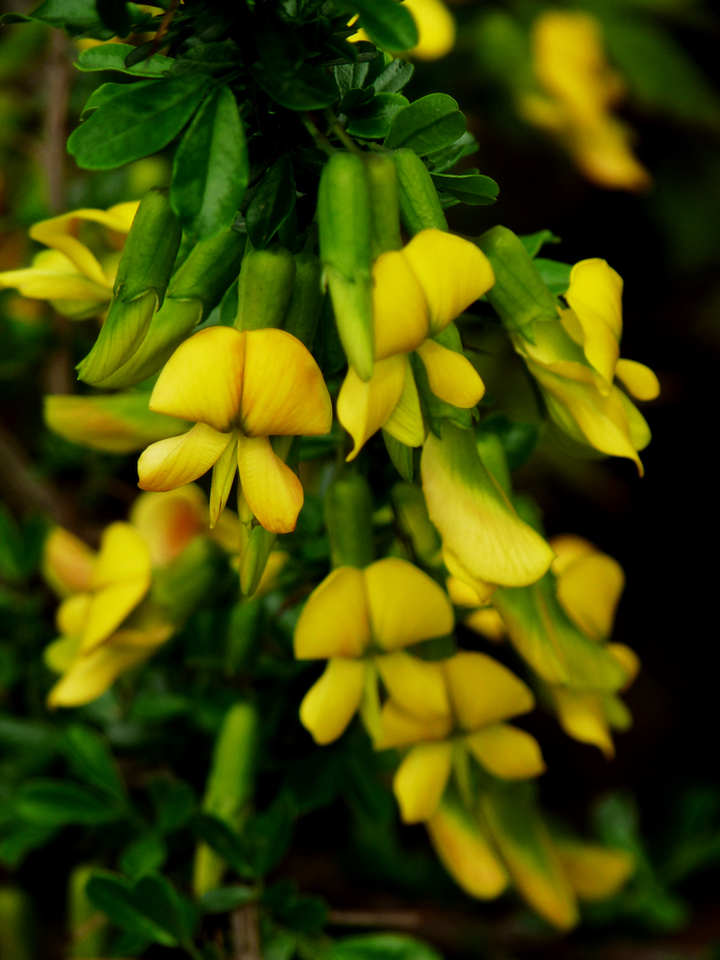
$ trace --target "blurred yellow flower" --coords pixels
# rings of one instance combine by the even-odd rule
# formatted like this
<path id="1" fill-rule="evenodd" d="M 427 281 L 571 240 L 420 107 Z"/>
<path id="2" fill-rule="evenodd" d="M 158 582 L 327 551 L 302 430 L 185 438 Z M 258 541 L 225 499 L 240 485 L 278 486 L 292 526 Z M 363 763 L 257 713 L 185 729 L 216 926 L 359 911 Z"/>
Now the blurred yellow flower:
<path id="1" fill-rule="evenodd" d="M 442 0 L 404 0 L 404 5 L 412 15 L 418 31 L 418 43 L 402 55 L 420 60 L 429 61 L 441 58 L 452 50 L 456 37 L 456 27 L 454 18 Z M 360 29 L 348 39 L 354 41 L 371 41 L 364 29 Z"/>

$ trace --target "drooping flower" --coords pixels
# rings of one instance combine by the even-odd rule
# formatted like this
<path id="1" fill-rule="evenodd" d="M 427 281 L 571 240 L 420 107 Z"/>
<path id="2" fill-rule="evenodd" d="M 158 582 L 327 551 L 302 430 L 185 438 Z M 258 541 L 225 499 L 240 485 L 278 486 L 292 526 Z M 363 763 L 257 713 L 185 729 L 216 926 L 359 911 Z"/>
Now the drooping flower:
<path id="1" fill-rule="evenodd" d="M 595 258 L 579 262 L 572 268 L 569 288 L 565 296 L 570 308 L 559 310 L 559 319 L 533 321 L 534 343 L 514 331 L 511 336 L 515 349 L 523 358 L 540 387 L 551 418 L 566 433 L 576 441 L 606 454 L 630 458 L 635 461 L 641 474 L 643 469 L 638 453 L 649 443 L 651 435 L 646 421 L 626 394 L 614 382 L 616 377 L 638 400 L 652 400 L 660 393 L 656 375 L 647 367 L 634 361 L 619 359 L 619 346 L 622 330 L 622 278 L 603 260 Z"/>
<path id="2" fill-rule="evenodd" d="M 529 122 L 550 132 L 565 146 L 581 173 L 597 185 L 612 189 L 641 190 L 650 186 L 650 176 L 631 150 L 632 131 L 611 113 L 611 109 L 623 97 L 624 87 L 621 77 L 609 66 L 604 53 L 600 23 L 593 15 L 579 11 L 546 10 L 537 17 L 532 28 L 533 67 L 540 91 L 526 92 L 520 99 L 520 111 Z"/>
<path id="3" fill-rule="evenodd" d="M 530 689 L 508 669 L 486 654 L 460 651 L 445 661 L 433 662 L 421 661 L 401 653 L 378 660 L 377 667 L 390 696 L 382 710 L 382 736 L 375 748 L 410 747 L 395 775 L 393 786 L 403 821 L 412 823 L 429 820 L 437 809 L 451 774 L 455 753 L 467 750 L 490 774 L 505 779 L 525 779 L 539 775 L 545 768 L 539 745 L 529 733 L 503 722 L 533 709 L 535 701 Z"/>
<path id="4" fill-rule="evenodd" d="M 304 497 L 299 479 L 274 451 L 270 436 L 317 435 L 329 432 L 332 421 L 331 401 L 320 370 L 308 350 L 294 337 L 279 329 L 239 330 L 218 325 L 193 335 L 176 350 L 162 371 L 150 398 L 150 409 L 196 422 L 194 427 L 183 435 L 158 442 L 145 449 L 137 466 L 142 490 L 169 491 L 194 480 L 213 467 L 210 507 L 211 523 L 215 524 L 229 496 L 236 469 L 239 469 L 244 498 L 260 524 L 271 532 L 282 533 L 293 530 Z"/>
<path id="5" fill-rule="evenodd" d="M 418 393 L 409 358 L 410 353 L 417 352 L 427 372 L 430 388 L 436 396 L 457 407 L 470 409 L 482 398 L 484 387 L 478 374 L 462 353 L 441 344 L 436 338 L 461 313 L 493 285 L 494 274 L 487 258 L 474 244 L 448 233 L 431 229 L 418 233 L 404 249 L 383 253 L 374 263 L 373 317 L 376 361 L 372 377 L 366 382 L 350 367 L 337 401 L 338 419 L 353 437 L 354 447 L 348 459 L 353 459 L 368 439 L 382 426 L 391 436 L 412 447 L 423 444 L 425 432 Z"/>
<path id="6" fill-rule="evenodd" d="M 338 567 L 313 592 L 302 611 L 295 630 L 295 654 L 298 659 L 328 659 L 327 669 L 306 695 L 300 709 L 301 721 L 320 745 L 330 743 L 342 734 L 356 712 L 376 688 L 378 670 L 405 647 L 451 633 L 454 622 L 452 609 L 445 593 L 430 577 L 405 560 L 387 557 L 362 570 L 354 567 Z M 402 655 L 409 661 L 421 663 L 408 655 Z"/>
<path id="7" fill-rule="evenodd" d="M 118 252 L 130 228 L 139 203 L 132 201 L 115 205 L 106 211 L 94 209 L 82 209 L 36 223 L 29 231 L 30 237 L 50 248 L 37 254 L 31 267 L 0 273 L 0 287 L 16 287 L 22 296 L 32 299 L 48 300 L 57 311 L 73 319 L 83 319 L 102 313 L 112 297 L 113 283 L 120 256 Z M 96 223 L 107 229 L 107 251 L 99 258 L 79 237 L 82 225 L 87 222 Z"/>

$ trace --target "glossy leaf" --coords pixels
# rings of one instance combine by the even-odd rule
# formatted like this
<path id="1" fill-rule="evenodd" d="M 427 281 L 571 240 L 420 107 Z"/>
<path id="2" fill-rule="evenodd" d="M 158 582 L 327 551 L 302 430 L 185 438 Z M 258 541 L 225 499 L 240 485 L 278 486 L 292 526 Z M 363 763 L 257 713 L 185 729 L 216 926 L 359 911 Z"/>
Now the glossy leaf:
<path id="1" fill-rule="evenodd" d="M 549 229 L 545 229 L 532 234 L 519 237 L 528 254 L 533 258 L 537 256 L 543 246 L 547 244 L 556 244 L 561 242 L 561 238 L 556 236 Z"/>
<path id="2" fill-rule="evenodd" d="M 328 960 L 441 960 L 440 954 L 428 944 L 407 935 L 391 933 L 378 933 L 342 938 L 334 943 L 329 953 Z"/>
<path id="3" fill-rule="evenodd" d="M 499 185 L 489 177 L 477 174 L 451 175 L 445 175 L 431 174 L 433 181 L 438 189 L 444 191 L 462 202 L 472 205 L 486 205 L 494 203 L 499 193 Z"/>
<path id="4" fill-rule="evenodd" d="M 385 140 L 385 146 L 391 149 L 409 147 L 421 156 L 441 150 L 451 145 L 465 132 L 466 121 L 455 100 L 447 94 L 431 94 L 416 101 L 397 114 L 393 120 L 390 130 Z"/>
<path id="5" fill-rule="evenodd" d="M 82 52 L 76 65 L 82 72 L 89 72 L 103 70 L 113 70 L 136 76 L 153 78 L 162 76 L 171 66 L 175 62 L 171 58 L 157 54 L 153 55 L 130 67 L 126 66 L 125 62 L 128 55 L 137 49 L 130 44 L 111 43 L 91 47 Z"/>
<path id="6" fill-rule="evenodd" d="M 417 44 L 418 40 L 417 28 L 411 14 L 403 5 L 390 0 L 357 0 L 354 4 L 360 15 L 360 23 L 374 43 L 383 49 L 394 52 L 409 50 Z"/>
<path id="7" fill-rule="evenodd" d="M 75 724 L 68 728 L 65 734 L 65 747 L 68 758 L 75 772 L 95 788 L 122 802 L 126 796 L 124 784 L 109 748 L 103 739 L 88 727 Z"/>
<path id="8" fill-rule="evenodd" d="M 257 897 L 257 892 L 253 887 L 236 885 L 234 886 L 219 887 L 204 894 L 199 905 L 204 913 L 226 913 L 243 905 L 254 901 Z"/>
<path id="9" fill-rule="evenodd" d="M 570 274 L 572 265 L 549 259 L 536 257 L 534 262 L 544 282 L 553 295 L 562 295 L 568 290 L 570 283 Z"/>
<path id="10" fill-rule="evenodd" d="M 275 102 L 284 107 L 298 111 L 315 110 L 330 106 L 338 97 L 338 90 L 334 80 L 320 67 L 303 64 L 295 69 L 267 69 L 257 66 L 251 69 L 254 78 Z"/>
<path id="11" fill-rule="evenodd" d="M 394 117 L 409 104 L 407 98 L 398 93 L 381 93 L 375 95 L 368 105 L 359 107 L 352 112 L 350 121 L 347 128 L 348 133 L 361 139 L 382 139 L 387 133 Z"/>
<path id="12" fill-rule="evenodd" d="M 46 826 L 73 824 L 93 825 L 111 822 L 120 818 L 123 814 L 122 809 L 115 805 L 110 805 L 107 800 L 99 797 L 77 784 L 67 781 L 46 779 L 27 782 L 19 791 L 16 802 L 16 808 L 19 815 L 28 822 Z"/>
<path id="13" fill-rule="evenodd" d="M 251 242 L 256 249 L 264 249 L 293 212 L 296 200 L 295 184 L 292 164 L 288 156 L 284 155 L 273 164 L 265 174 L 247 209 L 246 218 L 248 234 Z"/>

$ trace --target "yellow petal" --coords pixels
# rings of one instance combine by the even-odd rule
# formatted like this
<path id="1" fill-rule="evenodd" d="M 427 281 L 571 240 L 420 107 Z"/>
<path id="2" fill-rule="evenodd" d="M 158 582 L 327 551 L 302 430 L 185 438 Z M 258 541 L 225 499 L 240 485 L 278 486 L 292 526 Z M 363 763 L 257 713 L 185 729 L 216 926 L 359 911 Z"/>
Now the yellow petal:
<path id="1" fill-rule="evenodd" d="M 610 635 L 617 605 L 625 584 L 625 576 L 619 563 L 606 554 L 597 552 L 583 557 L 568 566 L 557 581 L 557 597 L 571 618 L 591 639 L 604 640 Z"/>
<path id="2" fill-rule="evenodd" d="M 640 412 L 627 395 L 618 389 L 617 391 L 618 395 L 624 409 L 631 441 L 636 450 L 641 451 L 648 445 L 651 439 L 651 433 L 647 422 Z"/>
<path id="3" fill-rule="evenodd" d="M 507 668 L 486 654 L 461 651 L 442 663 L 447 679 L 455 716 L 460 726 L 467 731 L 473 731 L 485 726 L 532 710 L 535 704 L 530 688 Z"/>
<path id="4" fill-rule="evenodd" d="M 295 629 L 294 642 L 295 656 L 299 659 L 310 659 L 330 657 L 361 657 L 370 644 L 370 624 L 362 572 L 354 567 L 338 567 L 311 594 L 300 615 Z"/>
<path id="5" fill-rule="evenodd" d="M 373 640 L 384 650 L 392 651 L 425 640 L 446 635 L 452 631 L 454 624 L 454 616 L 448 597 L 435 581 L 408 561 L 396 558 L 386 558 L 370 565 L 364 572 Z"/>
<path id="6" fill-rule="evenodd" d="M 568 568 L 580 558 L 599 552 L 598 548 L 588 540 L 573 534 L 564 534 L 551 538 L 549 543 L 556 555 L 551 566 L 552 571 L 557 577 L 561 577 Z"/>
<path id="7" fill-rule="evenodd" d="M 456 31 L 455 22 L 446 5 L 440 0 L 405 0 L 406 6 L 410 11 L 417 25 L 419 38 L 418 43 L 410 52 L 415 59 L 427 61 L 438 59 L 449 53 L 455 42 Z"/>
<path id="8" fill-rule="evenodd" d="M 555 686 L 552 690 L 552 696 L 560 725 L 567 735 L 580 742 L 596 745 L 604 754 L 607 759 L 611 759 L 615 752 L 612 737 L 603 707 L 603 695 L 590 692 L 582 692 Z"/>
<path id="9" fill-rule="evenodd" d="M 406 823 L 417 823 L 427 820 L 436 812 L 450 775 L 452 763 L 452 745 L 448 742 L 441 743 L 425 743 L 412 747 L 398 768 L 393 781 L 393 790 L 399 805 L 402 820 Z"/>
<path id="10" fill-rule="evenodd" d="M 354 447 L 347 459 L 353 460 L 367 440 L 389 420 L 402 395 L 407 371 L 407 360 L 402 354 L 376 362 L 372 376 L 368 381 L 362 381 L 352 366 L 349 369 L 337 399 L 337 413 L 339 421 L 352 437 L 354 442 Z"/>
<path id="11" fill-rule="evenodd" d="M 63 253 L 77 267 L 79 271 L 93 281 L 101 285 L 106 285 L 105 275 L 97 259 L 85 245 L 72 234 L 78 230 L 78 220 L 86 220 L 101 222 L 108 217 L 104 211 L 87 209 L 77 211 L 39 222 L 30 228 L 29 234 L 31 238 Z"/>
<path id="12" fill-rule="evenodd" d="M 433 845 L 446 870 L 466 893 L 480 899 L 494 899 L 502 893 L 508 882 L 507 873 L 491 846 L 484 832 L 459 806 L 451 806 L 444 799 L 426 824 Z"/>
<path id="13" fill-rule="evenodd" d="M 570 277 L 570 284 L 565 298 L 581 324 L 584 335 L 583 351 L 591 365 L 604 377 L 608 384 L 612 383 L 619 354 L 619 343 L 622 333 L 622 301 L 623 279 L 603 259 L 595 258 L 581 261 L 573 266 Z"/>
<path id="14" fill-rule="evenodd" d="M 64 674 L 72 665 L 78 655 L 80 644 L 80 635 L 73 636 L 63 636 L 49 644 L 43 651 L 43 660 L 46 666 L 55 673 Z"/>
<path id="15" fill-rule="evenodd" d="M 401 252 L 407 259 L 421 284 L 428 302 L 430 314 L 430 336 L 436 335 L 492 286 L 495 279 L 489 260 L 479 248 L 470 242 L 446 232 L 429 228 L 417 234 Z"/>
<path id="16" fill-rule="evenodd" d="M 552 551 L 543 538 L 519 517 L 502 490 L 482 464 L 477 452 L 473 431 L 459 428 L 446 419 L 443 425 L 443 440 L 430 433 L 424 445 L 421 462 L 423 487 L 430 517 L 443 538 L 443 542 L 472 577 L 491 583 L 519 586 L 534 582 L 546 572 L 553 557 Z"/>
<path id="17" fill-rule="evenodd" d="M 255 437 L 275 435 L 316 435 L 328 433 L 332 424 L 332 405 L 322 374 L 311 354 L 301 342 L 287 332 L 273 328 L 247 331 L 246 336 L 245 370 L 241 406 L 241 423 L 243 432 L 248 436 Z"/>
<path id="18" fill-rule="evenodd" d="M 605 848 L 601 846 L 563 840 L 556 842 L 557 854 L 578 898 L 585 901 L 597 901 L 606 899 L 616 894 L 635 871 L 635 863 L 632 854 L 625 850 Z"/>
<path id="19" fill-rule="evenodd" d="M 447 590 L 452 603 L 457 606 L 472 607 L 480 606 L 486 603 L 494 590 L 490 589 L 487 597 L 481 597 L 477 590 L 460 578 L 456 576 L 449 576 L 446 581 Z"/>
<path id="20" fill-rule="evenodd" d="M 445 739 L 451 731 L 452 723 L 450 715 L 419 718 L 409 714 L 396 705 L 393 700 L 389 700 L 383 705 L 381 717 L 381 736 L 374 741 L 373 745 L 376 750 L 382 750 L 394 747 L 403 747 L 418 743 Z"/>
<path id="21" fill-rule="evenodd" d="M 302 701 L 300 709 L 300 720 L 318 744 L 324 745 L 337 739 L 344 732 L 360 705 L 363 693 L 365 679 L 366 663 L 362 660 L 334 658 L 330 660 L 323 675 L 313 686 Z"/>
<path id="22" fill-rule="evenodd" d="M 82 593 L 67 598 L 60 605 L 56 613 L 56 624 L 59 631 L 65 637 L 80 636 L 83 631 L 92 599 L 91 593 Z"/>
<path id="23" fill-rule="evenodd" d="M 129 520 L 138 529 L 149 548 L 154 566 L 163 566 L 175 559 L 196 536 L 208 530 L 208 513 L 206 497 L 200 488 L 193 484 L 189 484 L 170 492 L 160 493 L 147 492 L 140 495 L 133 504 Z"/>
<path id="24" fill-rule="evenodd" d="M 405 356 L 405 377 L 401 396 L 391 415 L 382 428 L 396 439 L 405 444 L 413 447 L 422 445 L 425 438 L 425 430 L 417 388 L 410 364 L 409 359 Z"/>
<path id="25" fill-rule="evenodd" d="M 227 432 L 238 423 L 245 357 L 245 335 L 230 327 L 214 326 L 191 336 L 178 347 L 163 368 L 153 390 L 149 405 L 152 410 L 207 424 L 220 432 Z"/>
<path id="26" fill-rule="evenodd" d="M 95 552 L 81 540 L 62 527 L 56 525 L 48 535 L 43 545 L 42 574 L 55 593 L 62 597 L 88 589 L 96 556 Z"/>
<path id="27" fill-rule="evenodd" d="M 80 706 L 91 702 L 103 694 L 114 682 L 120 674 L 146 660 L 154 648 L 120 646 L 105 644 L 97 648 L 87 655 L 78 657 L 69 669 L 48 694 L 47 703 L 50 708 Z"/>
<path id="28" fill-rule="evenodd" d="M 489 607 L 479 609 L 467 616 L 463 621 L 465 626 L 489 640 L 498 643 L 504 639 L 506 633 L 504 624 L 501 617 L 495 609 Z"/>
<path id="29" fill-rule="evenodd" d="M 465 409 L 473 407 L 478 403 L 484 394 L 485 388 L 482 380 L 470 362 L 462 355 L 446 348 L 433 340 L 427 339 L 417 350 L 427 371 L 430 388 L 436 396 L 450 404 Z"/>
<path id="30" fill-rule="evenodd" d="M 107 527 L 103 534 L 100 549 L 90 582 L 91 589 L 96 590 L 121 580 L 139 578 L 145 580 L 149 586 L 151 574 L 151 559 L 149 549 L 140 532 L 130 524 L 122 522 L 116 522 Z"/>
<path id="31" fill-rule="evenodd" d="M 91 304 L 101 305 L 111 300 L 112 292 L 110 286 L 102 286 L 78 274 L 68 275 L 59 274 L 51 269 L 31 267 L 23 270 L 3 272 L 0 276 L 0 287 L 14 287 L 25 297 L 32 299 L 86 301 Z"/>
<path id="32" fill-rule="evenodd" d="M 427 301 L 421 285 L 408 261 L 401 251 L 390 251 L 381 255 L 373 264 L 373 317 L 375 341 L 375 359 L 381 360 L 398 353 L 412 352 L 427 338 L 429 327 Z"/>
<path id="33" fill-rule="evenodd" d="M 416 718 L 425 719 L 439 718 L 449 728 L 451 719 L 450 710 L 444 675 L 439 663 L 424 661 L 401 652 L 375 657 L 375 665 L 392 700 L 397 707 Z"/>
<path id="34" fill-rule="evenodd" d="M 253 438 L 238 435 L 238 464 L 243 493 L 252 512 L 260 524 L 267 530 L 274 533 L 288 533 L 294 530 L 304 497 L 301 483 L 297 476 L 275 453 L 268 438 L 264 436 Z"/>
<path id="35" fill-rule="evenodd" d="M 142 600 L 149 588 L 149 578 L 136 578 L 103 587 L 92 597 L 82 634 L 81 653 L 85 654 L 101 644 L 113 633 Z"/>
<path id="36" fill-rule="evenodd" d="M 625 359 L 619 359 L 615 371 L 616 376 L 623 384 L 633 397 L 641 401 L 649 401 L 655 399 L 660 393 L 660 383 L 654 372 L 648 367 L 638 362 Z"/>
<path id="37" fill-rule="evenodd" d="M 618 643 L 609 643 L 606 648 L 608 652 L 623 668 L 626 672 L 627 676 L 626 682 L 621 689 L 627 689 L 633 682 L 640 670 L 641 664 L 639 657 L 633 650 L 624 644 Z"/>
<path id="38" fill-rule="evenodd" d="M 204 423 L 198 423 L 189 431 L 181 436 L 159 441 L 153 444 L 144 451 L 138 462 L 139 487 L 144 490 L 161 491 L 170 491 L 196 480 L 210 469 L 220 457 L 235 435 L 231 433 L 220 433 Z"/>
<path id="39" fill-rule="evenodd" d="M 506 779 L 525 779 L 538 776 L 546 770 L 540 747 L 535 738 L 525 731 L 507 724 L 496 724 L 471 734 L 464 739 L 467 747 L 482 765 L 495 776 Z"/>

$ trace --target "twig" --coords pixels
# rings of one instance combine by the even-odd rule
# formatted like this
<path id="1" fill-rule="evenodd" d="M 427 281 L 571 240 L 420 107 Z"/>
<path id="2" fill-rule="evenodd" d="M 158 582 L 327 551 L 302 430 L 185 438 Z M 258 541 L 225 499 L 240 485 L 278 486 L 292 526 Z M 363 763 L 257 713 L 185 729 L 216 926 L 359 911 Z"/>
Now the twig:
<path id="1" fill-rule="evenodd" d="M 38 512 L 47 514 L 58 523 L 69 528 L 73 526 L 72 516 L 58 493 L 48 482 L 38 479 L 31 471 L 29 459 L 16 439 L 0 425 L 0 490 L 7 503 L 21 515 Z"/>
<path id="2" fill-rule="evenodd" d="M 67 38 L 60 30 L 54 30 L 51 36 L 46 75 L 47 106 L 45 115 L 42 157 L 46 181 L 48 206 L 51 213 L 56 214 L 63 210 L 66 163 L 65 144 L 67 129 L 67 112 L 70 88 L 71 69 Z"/>
<path id="3" fill-rule="evenodd" d="M 261 960 L 261 954 L 258 921 L 258 909 L 256 903 L 248 903 L 233 911 L 230 916 L 230 922 L 233 947 L 232 960 Z"/>

